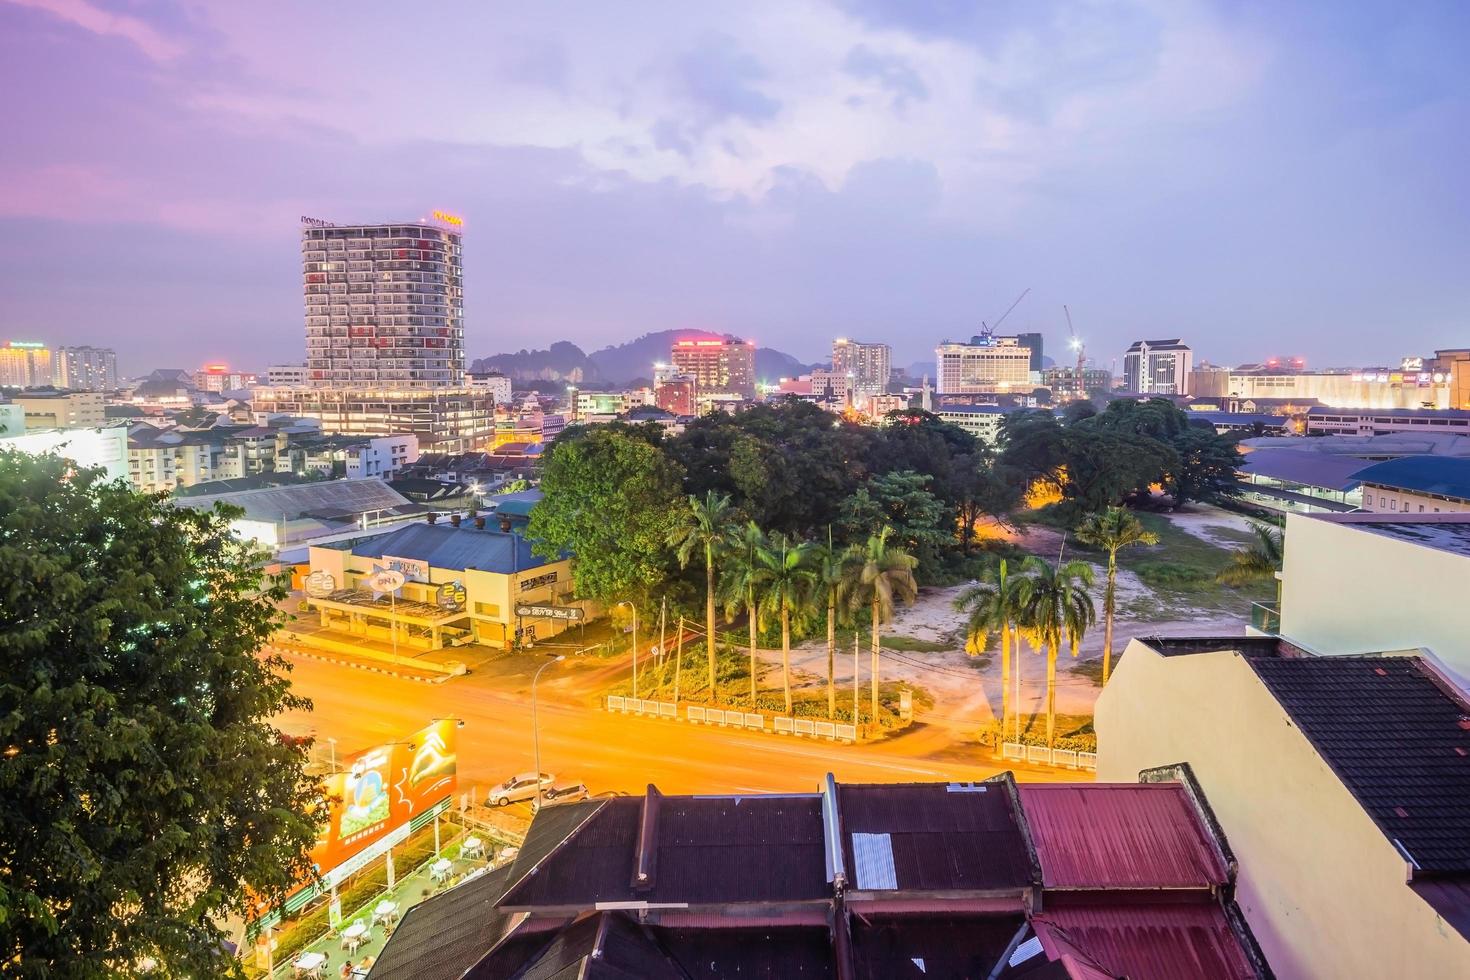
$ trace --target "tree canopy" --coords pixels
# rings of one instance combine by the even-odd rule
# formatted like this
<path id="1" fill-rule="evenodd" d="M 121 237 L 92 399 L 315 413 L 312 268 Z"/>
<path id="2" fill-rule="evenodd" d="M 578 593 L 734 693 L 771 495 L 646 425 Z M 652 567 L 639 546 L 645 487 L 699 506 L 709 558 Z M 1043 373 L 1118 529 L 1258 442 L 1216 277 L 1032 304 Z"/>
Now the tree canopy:
<path id="1" fill-rule="evenodd" d="M 238 973 L 215 917 L 246 911 L 247 897 L 279 899 L 304 876 L 321 817 L 318 788 L 304 776 L 306 746 L 277 732 L 269 720 L 281 711 L 309 706 L 290 692 L 281 659 L 257 652 L 276 627 L 283 587 L 261 574 L 265 555 L 230 534 L 228 513 L 176 508 L 58 458 L 0 451 L 0 797 L 0 961 L 14 977 L 88 978 L 128 974 L 145 955 L 176 976 L 226 976 Z"/>

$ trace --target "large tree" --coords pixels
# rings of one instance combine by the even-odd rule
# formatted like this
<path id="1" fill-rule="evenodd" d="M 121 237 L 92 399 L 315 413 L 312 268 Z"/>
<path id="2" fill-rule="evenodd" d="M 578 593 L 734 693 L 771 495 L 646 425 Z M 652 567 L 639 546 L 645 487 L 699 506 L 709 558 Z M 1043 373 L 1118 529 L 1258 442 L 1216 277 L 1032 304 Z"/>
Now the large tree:
<path id="1" fill-rule="evenodd" d="M 0 754 L 0 972 L 17 977 L 85 978 L 127 975 L 146 956 L 171 976 L 238 976 L 238 964 L 224 952 L 220 918 L 247 912 L 247 897 L 277 900 L 305 874 L 321 817 L 318 787 L 305 777 L 306 748 L 272 727 L 272 716 L 310 705 L 290 693 L 285 662 L 259 650 L 278 625 L 282 586 L 261 573 L 267 556 L 230 535 L 230 515 L 177 508 L 55 457 L 0 453 Z"/>
<path id="2" fill-rule="evenodd" d="M 927 579 L 938 571 L 943 550 L 953 539 L 954 516 L 930 489 L 932 478 L 922 473 L 907 470 L 884 473 L 874 477 L 842 503 L 839 525 L 848 541 L 862 543 L 875 527 L 889 527 L 893 542 L 916 559 L 918 572 Z"/>
<path id="3" fill-rule="evenodd" d="M 1104 511 L 1088 515 L 1076 529 L 1076 537 L 1083 543 L 1099 548 L 1107 553 L 1106 579 L 1104 597 L 1104 617 L 1105 621 L 1102 684 L 1106 685 L 1110 675 L 1113 645 L 1113 633 L 1116 597 L 1117 553 L 1124 548 L 1156 545 L 1159 537 L 1145 528 L 1136 515 L 1121 507 L 1111 507 Z"/>
<path id="4" fill-rule="evenodd" d="M 720 588 L 722 603 L 727 621 L 738 611 L 743 611 L 747 619 L 751 707 L 756 706 L 757 694 L 758 597 L 756 592 L 761 576 L 761 565 L 758 559 L 758 552 L 766 543 L 766 536 L 759 526 L 749 520 L 739 531 L 731 535 L 724 573 L 721 577 Z"/>
<path id="5" fill-rule="evenodd" d="M 784 535 L 778 533 L 756 548 L 756 588 L 759 596 L 757 614 L 763 626 L 773 620 L 779 622 L 782 648 L 782 676 L 785 710 L 788 715 L 792 713 L 792 698 L 790 680 L 790 642 L 792 617 L 803 617 L 810 607 L 816 576 L 810 564 L 811 548 L 809 544 L 790 540 Z"/>
<path id="6" fill-rule="evenodd" d="M 854 547 L 853 561 L 859 569 L 848 601 L 855 611 L 867 606 L 871 619 L 871 711 L 875 724 L 878 716 L 880 671 L 881 625 L 893 616 L 896 599 L 911 604 L 917 596 L 918 586 L 913 573 L 918 561 L 902 548 L 890 542 L 893 535 L 892 527 L 883 526 L 879 532 L 870 536 L 864 545 Z M 856 724 L 858 711 L 855 702 L 854 719 Z"/>
<path id="7" fill-rule="evenodd" d="M 853 549 L 843 547 L 835 543 L 829 526 L 826 539 L 814 547 L 811 563 L 826 605 L 827 685 L 829 719 L 836 719 L 835 677 L 836 629 L 838 617 L 847 597 L 856 586 L 861 570 Z"/>
<path id="8" fill-rule="evenodd" d="M 540 484 L 545 496 L 532 510 L 528 533 L 538 554 L 553 558 L 568 550 L 576 556 L 573 571 L 577 596 L 607 603 L 630 598 L 643 601 L 666 578 L 666 541 L 681 506 L 680 471 L 661 450 L 636 434 L 611 428 L 590 428 L 553 444 Z"/>
<path id="9" fill-rule="evenodd" d="M 1055 690 L 1056 664 L 1061 643 L 1068 642 L 1074 659 L 1085 632 L 1095 621 L 1095 608 L 1086 590 L 1092 585 L 1092 567 L 1085 562 L 1074 561 L 1053 565 L 1035 556 L 1029 556 L 1022 565 L 1024 576 L 1018 584 L 1019 625 L 1031 639 L 1045 649 L 1047 660 L 1046 688 L 1047 742 L 1049 748 L 1055 745 Z"/>
<path id="10" fill-rule="evenodd" d="M 996 754 L 1000 756 L 1010 713 L 1010 699 L 1012 664 L 1012 640 L 1020 641 L 1014 626 L 1020 612 L 1018 579 L 1008 574 L 1008 562 L 1002 558 L 996 574 L 963 590 L 953 603 L 957 610 L 966 614 L 966 646 L 968 652 L 977 653 L 988 647 L 990 635 L 998 632 L 1001 642 L 1002 664 L 1001 681 L 1002 691 L 1000 737 L 995 746 Z M 1019 660 L 1016 665 L 1019 678 Z"/>
<path id="11" fill-rule="evenodd" d="M 702 498 L 691 495 L 687 498 L 687 504 L 676 508 L 673 514 L 674 522 L 667 534 L 667 543 L 674 548 L 681 566 L 687 567 L 697 554 L 700 558 L 705 571 L 706 629 L 706 642 L 710 696 L 713 702 L 716 698 L 716 631 L 715 616 L 717 585 L 717 563 L 723 556 L 730 542 L 735 525 L 735 515 L 728 496 L 719 495 L 712 489 Z"/>

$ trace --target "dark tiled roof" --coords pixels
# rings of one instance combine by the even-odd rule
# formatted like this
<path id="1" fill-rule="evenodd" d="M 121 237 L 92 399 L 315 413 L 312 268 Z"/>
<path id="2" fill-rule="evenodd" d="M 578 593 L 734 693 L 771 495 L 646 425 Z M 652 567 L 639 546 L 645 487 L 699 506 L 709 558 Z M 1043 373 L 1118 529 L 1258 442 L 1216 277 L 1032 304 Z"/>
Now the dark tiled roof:
<path id="1" fill-rule="evenodd" d="M 1277 637 L 1236 635 L 1232 636 L 1202 636 L 1198 637 L 1160 636 L 1140 636 L 1138 640 L 1165 657 L 1189 655 L 1222 651 L 1236 651 L 1247 657 L 1275 657 L 1280 654 L 1281 642 Z"/>
<path id="2" fill-rule="evenodd" d="M 682 980 L 680 972 L 645 930 L 622 913 L 603 912 L 586 916 L 561 931 L 537 956 L 515 975 L 518 980 L 645 980 Z"/>
<path id="3" fill-rule="evenodd" d="M 1356 471 L 1355 478 L 1363 483 L 1460 499 L 1470 499 L 1470 459 L 1444 456 L 1416 455 L 1381 461 Z"/>
<path id="4" fill-rule="evenodd" d="M 1041 878 L 1013 799 L 1014 782 L 998 778 L 957 792 L 957 787 L 940 783 L 879 785 L 837 784 L 844 859 L 850 884 L 858 890 L 889 890 L 896 886 L 865 882 L 862 865 L 872 863 L 855 852 L 854 835 L 887 835 L 887 840 L 868 838 L 881 854 L 871 855 L 881 864 L 890 863 L 898 891 L 976 891 L 1024 888 Z M 874 880 L 884 880 L 881 871 Z"/>
<path id="5" fill-rule="evenodd" d="M 599 808 L 535 863 L 533 874 L 527 852 L 542 851 L 554 833 L 541 825 L 544 815 L 570 808 L 547 808 L 535 820 L 512 877 L 516 882 L 503 901 L 510 907 L 590 908 L 598 902 L 617 901 L 681 902 L 693 905 L 760 902 L 816 901 L 831 897 L 825 867 L 820 797 L 811 796 L 691 797 L 657 797 L 656 843 L 651 886 L 636 891 L 632 883 L 645 796 L 595 801 Z"/>
<path id="6" fill-rule="evenodd" d="M 825 980 L 837 975 L 828 929 L 824 927 L 793 927 L 764 926 L 751 927 L 687 929 L 661 928 L 653 931 L 690 980 Z"/>
<path id="7" fill-rule="evenodd" d="M 526 571 L 547 564 L 547 559 L 533 553 L 531 542 L 516 534 L 507 534 L 490 528 L 478 529 L 471 524 L 463 524 L 457 528 L 447 523 L 431 525 L 425 522 L 413 524 L 387 534 L 373 537 L 353 548 L 351 553 L 360 557 L 381 558 L 387 556 L 421 561 L 431 566 L 446 569 L 473 569 L 504 574 Z"/>
<path id="8" fill-rule="evenodd" d="M 491 948 L 500 937 L 508 919 L 495 909 L 507 883 L 508 867 L 491 871 L 412 907 L 406 912 L 370 971 L 371 980 L 457 980 Z"/>
<path id="9" fill-rule="evenodd" d="M 1125 784 L 1037 784 L 1021 784 L 1019 789 L 1047 888 L 1090 889 L 1148 889 L 1171 888 L 1208 889 L 1230 880 L 1224 860 L 1197 815 L 1181 783 Z"/>
<path id="10" fill-rule="evenodd" d="M 1252 667 L 1289 716 L 1389 839 L 1396 842 L 1421 872 L 1470 873 L 1470 708 L 1451 694 L 1418 657 L 1337 656 L 1312 658 L 1250 660 Z"/>
<path id="11" fill-rule="evenodd" d="M 937 977 L 987 977 L 1025 921 L 1022 915 L 929 915 L 852 916 L 852 937 L 854 973 L 857 980 L 926 980 Z"/>

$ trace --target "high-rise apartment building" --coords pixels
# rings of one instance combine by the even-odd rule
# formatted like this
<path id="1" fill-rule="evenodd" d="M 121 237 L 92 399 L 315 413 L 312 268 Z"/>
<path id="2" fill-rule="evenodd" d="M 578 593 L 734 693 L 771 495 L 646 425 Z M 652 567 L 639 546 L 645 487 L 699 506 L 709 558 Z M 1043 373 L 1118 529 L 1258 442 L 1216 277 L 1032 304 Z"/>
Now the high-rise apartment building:
<path id="1" fill-rule="evenodd" d="M 85 345 L 58 348 L 54 360 L 54 382 L 58 387 L 79 391 L 115 391 L 119 386 L 115 350 Z"/>
<path id="2" fill-rule="evenodd" d="M 495 402 L 492 394 L 467 388 L 403 389 L 312 385 L 305 387 L 257 387 L 252 393 L 251 408 L 259 422 L 277 414 L 319 420 L 322 433 L 359 436 L 384 436 L 411 432 L 415 437 L 424 452 L 463 452 L 484 450 L 495 433 Z"/>
<path id="3" fill-rule="evenodd" d="M 462 387 L 464 382 L 463 297 L 460 232 L 428 224 L 332 225 L 309 219 L 301 231 L 307 340 L 307 362 L 311 385 L 402 390 Z M 457 225 L 459 219 L 435 215 Z"/>
<path id="4" fill-rule="evenodd" d="M 53 353 L 44 343 L 12 340 L 0 349 L 0 387 L 29 388 L 50 387 L 54 382 Z"/>
<path id="5" fill-rule="evenodd" d="M 200 392 L 219 393 L 242 390 L 254 386 L 258 380 L 256 374 L 231 370 L 227 364 L 214 363 L 205 365 L 193 374 L 193 387 Z"/>
<path id="6" fill-rule="evenodd" d="M 748 341 L 728 341 L 720 339 L 686 339 L 677 341 L 672 345 L 671 360 L 675 371 L 680 375 L 693 378 L 700 396 L 732 394 L 750 398 L 755 394 L 754 344 Z"/>
<path id="7" fill-rule="evenodd" d="M 1125 352 L 1124 375 L 1126 391 L 1139 394 L 1189 395 L 1193 359 L 1192 350 L 1179 339 L 1143 340 L 1134 342 Z"/>
<path id="8" fill-rule="evenodd" d="M 1032 384 L 1031 369 L 1031 350 L 1020 343 L 1016 337 L 977 338 L 971 343 L 943 343 L 936 348 L 937 394 L 966 394 L 1024 390 Z"/>
<path id="9" fill-rule="evenodd" d="M 837 337 L 833 342 L 832 355 L 832 371 L 841 374 L 850 375 L 853 380 L 853 390 L 859 394 L 882 394 L 886 389 L 891 371 L 891 351 L 887 344 L 865 343 Z"/>

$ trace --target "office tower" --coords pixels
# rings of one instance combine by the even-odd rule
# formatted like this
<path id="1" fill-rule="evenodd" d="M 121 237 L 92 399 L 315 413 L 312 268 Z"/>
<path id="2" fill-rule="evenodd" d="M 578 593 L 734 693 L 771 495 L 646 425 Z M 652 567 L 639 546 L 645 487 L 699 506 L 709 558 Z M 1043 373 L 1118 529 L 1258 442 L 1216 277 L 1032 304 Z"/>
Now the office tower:
<path id="1" fill-rule="evenodd" d="M 881 394 L 886 390 L 891 370 L 891 351 L 887 344 L 865 343 L 837 337 L 833 342 L 832 355 L 832 369 L 835 373 L 850 375 L 853 380 L 853 390 L 859 394 Z"/>
<path id="2" fill-rule="evenodd" d="M 676 341 L 672 346 L 671 359 L 677 374 L 693 378 L 700 396 L 719 394 L 734 394 L 749 398 L 754 397 L 754 344 L 748 341 L 729 341 L 718 339 L 688 339 Z"/>
<path id="3" fill-rule="evenodd" d="M 54 361 L 54 379 L 57 387 L 80 391 L 112 391 L 118 389 L 119 381 L 117 373 L 115 350 L 84 345 L 58 348 Z"/>
<path id="4" fill-rule="evenodd" d="M 1190 393 L 1190 377 L 1192 369 L 1192 349 L 1176 338 L 1164 340 L 1142 340 L 1134 342 L 1126 351 L 1124 361 L 1124 378 L 1127 391 L 1140 394 L 1185 395 Z"/>
<path id="5" fill-rule="evenodd" d="M 1031 371 L 1031 349 L 1019 343 L 1016 337 L 980 337 L 970 344 L 945 343 L 936 347 L 937 394 L 966 394 L 1029 389 L 1032 384 Z"/>
<path id="6" fill-rule="evenodd" d="M 464 385 L 463 304 L 460 232 L 425 223 L 338 226 L 308 218 L 301 232 L 309 382 L 319 386 L 371 388 L 382 390 L 458 388 Z M 461 219 L 435 214 L 456 228 Z"/>
<path id="7" fill-rule="evenodd" d="M 29 388 L 50 387 L 54 382 L 53 353 L 44 343 L 12 340 L 0 349 L 0 387 Z"/>

